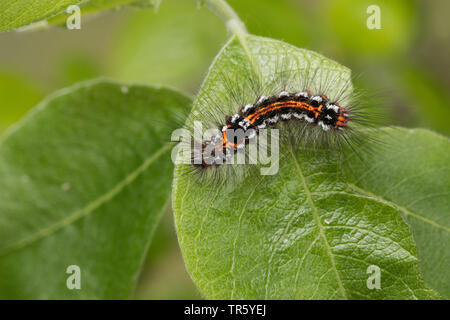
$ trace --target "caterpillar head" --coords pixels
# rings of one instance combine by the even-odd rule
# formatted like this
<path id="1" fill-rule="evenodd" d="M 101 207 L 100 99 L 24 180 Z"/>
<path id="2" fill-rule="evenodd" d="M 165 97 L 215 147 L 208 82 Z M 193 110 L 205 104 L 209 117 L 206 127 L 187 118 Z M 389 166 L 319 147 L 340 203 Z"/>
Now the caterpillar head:
<path id="1" fill-rule="evenodd" d="M 342 130 L 346 127 L 349 120 L 349 116 L 347 111 L 345 107 L 340 106 L 336 103 L 327 103 L 323 113 L 322 120 L 324 124 L 330 126 L 336 130 Z"/>
<path id="2" fill-rule="evenodd" d="M 344 108 L 346 107 L 340 107 L 339 110 L 339 114 L 337 118 L 337 121 L 335 125 L 335 128 L 340 129 L 347 127 L 347 123 L 349 120 L 349 116 L 347 110 Z"/>

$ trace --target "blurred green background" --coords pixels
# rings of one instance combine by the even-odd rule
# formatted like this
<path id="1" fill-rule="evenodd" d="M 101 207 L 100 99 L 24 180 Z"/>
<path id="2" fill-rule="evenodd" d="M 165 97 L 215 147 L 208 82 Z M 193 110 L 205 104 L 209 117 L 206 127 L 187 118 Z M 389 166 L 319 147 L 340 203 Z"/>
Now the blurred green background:
<path id="1" fill-rule="evenodd" d="M 401 126 L 428 128 L 446 135 L 450 135 L 450 25 L 447 15 L 450 10 L 450 0 L 419 1 L 403 0 L 229 0 L 251 33 L 283 40 L 297 46 L 316 51 L 352 69 L 355 76 L 355 85 L 381 98 L 389 113 L 389 123 Z M 0 33 L 0 132 L 19 119 L 44 96 L 58 89 L 86 79 L 102 76 L 128 82 L 150 84 L 165 84 L 195 94 L 212 60 L 227 39 L 225 27 L 216 16 L 205 8 L 198 8 L 196 0 L 163 0 L 158 12 L 129 8 L 83 17 L 81 31 L 55 27 L 41 31 Z M 146 263 L 136 290 L 136 299 L 202 299 L 186 273 L 174 230 L 172 214 L 169 209 L 165 214 L 151 245 Z M 366 26 L 366 7 L 375 4 L 381 8 L 381 30 L 369 30 Z"/>

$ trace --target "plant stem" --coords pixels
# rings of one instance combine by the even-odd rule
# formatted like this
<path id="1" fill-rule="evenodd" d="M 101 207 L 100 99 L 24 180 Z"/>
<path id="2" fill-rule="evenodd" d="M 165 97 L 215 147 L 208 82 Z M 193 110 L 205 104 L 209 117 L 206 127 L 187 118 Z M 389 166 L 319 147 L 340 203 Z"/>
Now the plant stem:
<path id="1" fill-rule="evenodd" d="M 255 60 L 252 53 L 249 48 L 247 44 L 247 38 L 248 34 L 245 25 L 230 5 L 224 0 L 203 0 L 203 1 L 209 9 L 215 13 L 223 20 L 227 27 L 228 31 L 237 37 L 243 48 L 252 66 L 253 70 L 261 84 L 263 80 L 261 71 L 258 64 Z"/>
<path id="2" fill-rule="evenodd" d="M 241 35 L 246 35 L 247 31 L 244 23 L 240 19 L 239 17 L 230 5 L 224 0 L 203 0 L 207 7 L 219 16 L 223 20 L 226 25 L 228 30 L 232 33 L 238 36 Z"/>

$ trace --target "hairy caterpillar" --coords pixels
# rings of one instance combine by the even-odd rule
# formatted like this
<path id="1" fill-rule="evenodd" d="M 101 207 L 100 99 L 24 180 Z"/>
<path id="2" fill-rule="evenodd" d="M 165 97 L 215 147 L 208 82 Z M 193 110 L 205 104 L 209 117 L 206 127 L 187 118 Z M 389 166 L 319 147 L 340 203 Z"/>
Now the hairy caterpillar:
<path id="1" fill-rule="evenodd" d="M 263 77 L 256 76 L 250 64 L 237 66 L 238 74 L 222 71 L 215 73 L 213 82 L 220 90 L 202 90 L 187 122 L 186 126 L 192 133 L 195 121 L 201 122 L 207 128 L 215 128 L 214 133 L 201 138 L 193 138 L 199 148 L 186 154 L 189 165 L 185 171 L 190 172 L 195 171 L 205 175 L 229 177 L 227 171 L 232 170 L 234 174 L 242 172 L 232 159 L 240 151 L 247 152 L 246 147 L 251 141 L 259 136 L 261 131 L 276 129 L 280 130 L 280 145 L 283 150 L 287 145 L 308 152 L 325 151 L 325 159 L 331 155 L 342 154 L 346 149 L 358 153 L 371 149 L 375 142 L 364 132 L 364 128 L 380 125 L 379 113 L 370 108 L 370 100 L 360 92 L 354 90 L 351 81 L 351 77 L 345 77 L 333 66 L 319 64 L 315 62 L 298 61 L 297 57 L 286 54 L 277 56 L 275 63 L 261 66 Z M 243 135 L 229 135 L 230 131 L 243 131 Z M 245 173 L 250 166 L 245 166 Z"/>
<path id="2" fill-rule="evenodd" d="M 225 157 L 246 144 L 248 144 L 250 139 L 262 129 L 275 127 L 281 121 L 291 121 L 292 119 L 306 122 L 312 125 L 319 125 L 324 131 L 333 130 L 344 130 L 347 126 L 349 119 L 349 115 L 345 107 L 340 106 L 338 101 L 331 102 L 326 95 L 313 95 L 310 90 L 294 93 L 283 91 L 276 95 L 268 97 L 264 96 L 259 97 L 255 103 L 246 105 L 240 108 L 237 113 L 226 118 L 226 124 L 221 128 L 221 134 L 213 141 L 206 142 L 205 145 L 218 141 L 215 146 L 212 164 L 204 160 L 198 165 L 204 168 L 220 164 L 226 161 Z M 254 130 L 252 133 L 244 137 L 239 141 L 235 142 L 228 139 L 227 134 L 228 130 L 237 130 L 242 129 L 243 131 Z M 216 153 L 220 153 L 222 157 L 219 161 L 214 161 Z"/>

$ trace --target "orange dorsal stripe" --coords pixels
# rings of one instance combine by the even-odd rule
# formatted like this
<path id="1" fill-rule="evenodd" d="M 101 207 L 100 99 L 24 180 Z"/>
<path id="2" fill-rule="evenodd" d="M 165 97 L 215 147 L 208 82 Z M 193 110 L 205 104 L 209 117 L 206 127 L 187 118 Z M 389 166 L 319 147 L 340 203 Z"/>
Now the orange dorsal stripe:
<path id="1" fill-rule="evenodd" d="M 265 107 L 258 110 L 254 113 L 249 115 L 245 118 L 252 124 L 259 118 L 272 111 L 281 109 L 286 108 L 294 108 L 311 111 L 316 113 L 316 119 L 322 108 L 322 105 L 316 108 L 305 102 L 301 102 L 289 100 L 290 101 L 275 102 Z"/>

